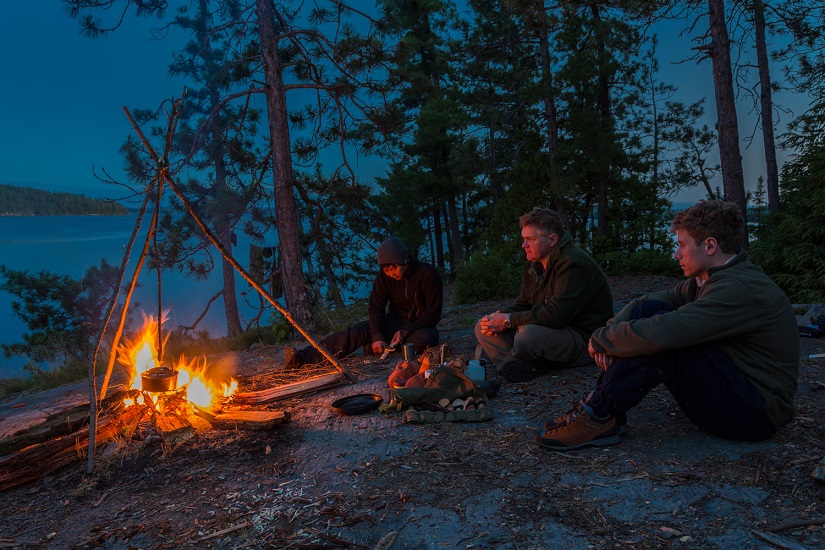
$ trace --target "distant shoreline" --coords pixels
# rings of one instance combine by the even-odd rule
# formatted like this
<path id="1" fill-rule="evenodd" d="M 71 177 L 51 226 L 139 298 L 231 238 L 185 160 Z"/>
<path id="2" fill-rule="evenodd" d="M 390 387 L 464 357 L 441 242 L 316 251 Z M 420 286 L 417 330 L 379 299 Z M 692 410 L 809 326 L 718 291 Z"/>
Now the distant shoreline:
<path id="1" fill-rule="evenodd" d="M 59 193 L 26 187 L 22 187 L 5 184 L 0 186 L 0 216 L 82 216 L 95 215 L 99 216 L 118 215 L 128 215 L 128 209 L 115 201 L 92 198 L 70 193 Z"/>

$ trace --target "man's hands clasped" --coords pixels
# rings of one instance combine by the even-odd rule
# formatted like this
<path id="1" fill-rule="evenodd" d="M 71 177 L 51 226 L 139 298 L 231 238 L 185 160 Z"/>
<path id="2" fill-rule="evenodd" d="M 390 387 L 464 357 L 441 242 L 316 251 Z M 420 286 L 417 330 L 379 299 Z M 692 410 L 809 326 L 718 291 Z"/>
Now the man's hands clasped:
<path id="1" fill-rule="evenodd" d="M 500 333 L 506 331 L 505 321 L 506 323 L 506 314 L 497 311 L 481 318 L 480 320 L 481 332 L 489 337 Z"/>
<path id="2" fill-rule="evenodd" d="M 606 371 L 615 358 L 603 352 L 596 351 L 593 347 L 591 338 L 588 344 L 588 351 L 591 357 L 593 358 L 596 365 L 604 371 Z"/>

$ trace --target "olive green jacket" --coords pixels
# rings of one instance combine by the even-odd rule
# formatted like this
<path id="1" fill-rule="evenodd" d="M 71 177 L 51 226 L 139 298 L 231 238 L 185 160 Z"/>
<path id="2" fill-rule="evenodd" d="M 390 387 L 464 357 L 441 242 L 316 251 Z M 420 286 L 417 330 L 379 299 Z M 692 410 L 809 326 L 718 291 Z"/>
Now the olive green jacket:
<path id="1" fill-rule="evenodd" d="M 552 250 L 545 273 L 540 262 L 527 262 L 523 268 L 520 294 L 513 305 L 500 310 L 509 314 L 513 327 L 528 324 L 536 324 L 553 328 L 572 327 L 587 341 L 594 329 L 602 326 L 613 314 L 612 297 L 605 274 L 591 257 L 574 244 L 572 236 L 566 230 Z"/>
<path id="2" fill-rule="evenodd" d="M 789 300 L 780 288 L 757 266 L 747 260 L 743 251 L 726 264 L 709 270 L 710 276 L 701 287 L 693 277 L 681 282 L 672 290 L 654 293 L 633 300 L 602 328 L 593 333 L 591 343 L 595 350 L 616 357 L 649 355 L 705 343 L 715 343 L 747 377 L 765 401 L 767 413 L 776 428 L 786 424 L 793 416 L 793 397 L 797 388 L 799 365 L 799 340 L 796 318 Z M 674 311 L 644 319 L 629 320 L 631 311 L 643 300 L 660 300 L 673 307 Z"/>

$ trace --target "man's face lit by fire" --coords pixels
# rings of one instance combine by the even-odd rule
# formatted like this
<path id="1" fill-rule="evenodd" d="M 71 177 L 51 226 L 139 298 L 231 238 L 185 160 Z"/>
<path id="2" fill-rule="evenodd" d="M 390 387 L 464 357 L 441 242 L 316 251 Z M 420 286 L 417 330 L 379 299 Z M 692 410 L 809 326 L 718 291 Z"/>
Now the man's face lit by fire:
<path id="1" fill-rule="evenodd" d="M 382 264 L 381 267 L 382 271 L 389 277 L 395 280 L 399 281 L 403 279 L 407 272 L 409 268 L 409 264 Z"/>

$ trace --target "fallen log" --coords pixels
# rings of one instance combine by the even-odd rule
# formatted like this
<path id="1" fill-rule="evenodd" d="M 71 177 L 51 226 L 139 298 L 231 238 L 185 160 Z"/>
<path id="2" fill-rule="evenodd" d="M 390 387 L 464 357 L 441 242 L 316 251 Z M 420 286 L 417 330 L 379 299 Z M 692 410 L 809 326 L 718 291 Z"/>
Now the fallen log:
<path id="1" fill-rule="evenodd" d="M 72 433 L 88 422 L 89 412 L 89 400 L 88 393 L 76 392 L 65 392 L 55 395 L 44 392 L 44 396 L 32 395 L 0 408 L 0 456 L 9 455 L 26 447 L 47 441 L 56 437 Z M 106 411 L 114 407 L 119 406 L 127 392 L 122 389 L 113 393 L 102 403 L 101 410 Z"/>
<path id="2" fill-rule="evenodd" d="M 89 438 L 89 429 L 88 425 L 76 432 L 42 443 L 25 448 L 14 454 L 0 458 L 0 490 L 4 490 L 36 480 L 60 468 L 85 457 Z M 131 433 L 149 409 L 147 405 L 134 405 L 102 420 L 98 425 L 96 432 L 96 442 L 98 446 L 118 436 Z"/>
<path id="3" fill-rule="evenodd" d="M 288 413 L 280 411 L 228 411 L 217 415 L 210 421 L 213 428 L 224 430 L 271 430 L 276 426 L 288 422 L 290 417 Z"/>
<path id="4" fill-rule="evenodd" d="M 333 373 L 302 381 L 283 385 L 263 390 L 250 392 L 241 392 L 233 395 L 233 400 L 238 403 L 259 404 L 263 404 L 336 386 L 344 383 L 347 378 L 342 373 Z"/>

